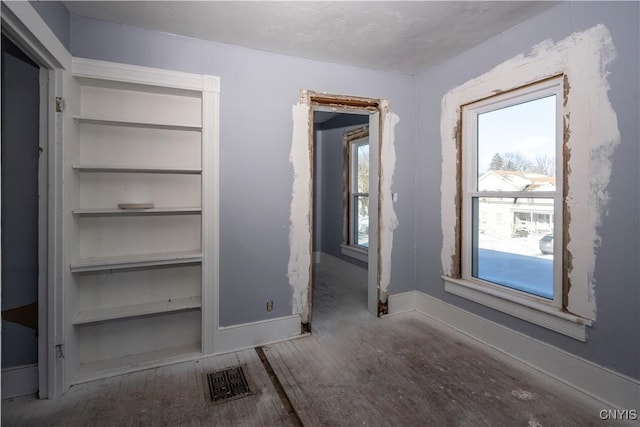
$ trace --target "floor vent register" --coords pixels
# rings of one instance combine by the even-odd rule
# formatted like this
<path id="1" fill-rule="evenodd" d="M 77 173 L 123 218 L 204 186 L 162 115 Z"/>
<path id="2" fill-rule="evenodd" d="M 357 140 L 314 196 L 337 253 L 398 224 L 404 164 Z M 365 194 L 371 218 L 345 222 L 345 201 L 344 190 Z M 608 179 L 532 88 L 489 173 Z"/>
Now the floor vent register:
<path id="1" fill-rule="evenodd" d="M 209 403 L 217 404 L 244 397 L 252 394 L 242 366 L 235 366 L 203 375 L 206 381 L 205 388 L 206 397 Z"/>

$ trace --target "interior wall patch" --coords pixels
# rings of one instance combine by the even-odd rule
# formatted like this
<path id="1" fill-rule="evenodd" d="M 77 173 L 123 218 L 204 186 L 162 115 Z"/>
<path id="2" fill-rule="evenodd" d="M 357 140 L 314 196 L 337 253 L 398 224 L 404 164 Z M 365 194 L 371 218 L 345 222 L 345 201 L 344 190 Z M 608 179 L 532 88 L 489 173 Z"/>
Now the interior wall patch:
<path id="1" fill-rule="evenodd" d="M 310 278 L 311 259 L 310 254 L 311 241 L 310 206 L 309 199 L 311 194 L 310 190 L 311 180 L 310 155 L 308 143 L 310 129 L 309 116 L 309 105 L 305 103 L 298 103 L 292 107 L 293 129 L 293 135 L 289 161 L 293 164 L 293 187 L 290 214 L 290 231 L 289 235 L 290 251 L 290 257 L 288 265 L 288 278 L 292 293 L 292 314 L 301 314 L 301 323 L 306 324 L 309 320 L 308 285 Z"/>
<path id="2" fill-rule="evenodd" d="M 457 152 L 456 124 L 460 116 L 460 106 L 483 98 L 498 91 L 508 91 L 556 75 L 564 74 L 570 82 L 571 94 L 566 100 L 570 118 L 566 117 L 565 148 L 571 154 L 571 163 L 568 169 L 566 203 L 567 216 L 571 219 L 567 231 L 567 251 L 572 261 L 568 271 L 569 289 L 567 309 L 574 314 L 594 320 L 596 315 L 594 270 L 596 250 L 600 243 L 598 231 L 602 218 L 607 212 L 607 188 L 611 172 L 611 156 L 620 139 L 616 116 L 608 97 L 607 67 L 617 54 L 610 33 L 604 25 L 598 25 L 582 32 L 577 32 L 554 44 L 550 39 L 535 45 L 529 54 L 520 54 L 506 61 L 484 74 L 450 90 L 442 97 L 441 134 L 442 164 L 441 191 L 441 226 L 443 234 L 443 243 L 441 254 L 443 275 L 454 277 L 456 269 L 455 262 L 458 252 L 456 234 L 456 200 L 457 188 L 456 177 L 450 171 L 456 170 Z M 580 211 L 580 216 L 571 214 Z"/>
<path id="3" fill-rule="evenodd" d="M 399 118 L 396 114 L 388 112 L 388 107 L 383 107 L 382 132 L 382 142 L 380 150 L 380 207 L 381 211 L 380 216 L 380 287 L 379 301 L 386 304 L 388 295 L 388 287 L 390 283 L 391 275 L 391 255 L 393 244 L 393 232 L 399 224 L 393 205 L 392 194 L 391 188 L 395 169 L 396 157 L 394 135 L 395 126 L 399 122 Z"/>

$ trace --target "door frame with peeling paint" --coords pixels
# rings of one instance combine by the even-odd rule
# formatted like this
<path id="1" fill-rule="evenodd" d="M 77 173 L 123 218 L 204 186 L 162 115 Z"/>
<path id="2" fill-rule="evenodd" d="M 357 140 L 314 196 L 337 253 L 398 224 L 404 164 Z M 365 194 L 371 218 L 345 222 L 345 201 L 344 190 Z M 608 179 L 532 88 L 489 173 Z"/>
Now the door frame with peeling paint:
<path id="1" fill-rule="evenodd" d="M 375 207 L 369 211 L 370 215 L 368 262 L 368 311 L 378 317 L 387 314 L 388 310 L 386 298 L 382 295 L 380 287 L 380 275 L 381 255 L 380 246 L 381 226 L 380 215 L 381 211 L 380 192 L 382 179 L 380 165 L 381 161 L 382 127 L 385 116 L 389 112 L 388 101 L 379 99 L 336 95 L 302 90 L 300 96 L 301 104 L 306 105 L 308 109 L 308 133 L 309 165 L 310 171 L 308 187 L 310 189 L 308 201 L 309 235 L 309 274 L 306 286 L 306 301 L 304 301 L 308 321 L 305 325 L 303 317 L 303 332 L 311 332 L 312 282 L 312 258 L 313 250 L 312 246 L 313 220 L 313 190 L 314 186 L 313 175 L 314 156 L 313 143 L 313 117 L 314 111 L 346 112 L 369 114 L 370 184 L 370 206 Z"/>

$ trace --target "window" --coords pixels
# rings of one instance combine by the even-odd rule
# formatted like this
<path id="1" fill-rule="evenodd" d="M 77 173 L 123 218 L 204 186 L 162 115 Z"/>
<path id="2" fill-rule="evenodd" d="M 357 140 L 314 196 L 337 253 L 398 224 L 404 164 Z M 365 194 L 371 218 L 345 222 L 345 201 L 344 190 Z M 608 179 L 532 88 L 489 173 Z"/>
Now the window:
<path id="1" fill-rule="evenodd" d="M 558 307 L 562 307 L 562 211 L 563 207 L 562 176 L 562 124 L 563 80 L 559 77 L 466 105 L 462 107 L 462 266 L 462 279 L 475 283 L 492 292 Z"/>
<path id="2" fill-rule="evenodd" d="M 442 249 L 440 253 L 444 291 L 581 341 L 586 341 L 588 328 L 596 319 L 596 283 L 594 274 L 598 247 L 601 243 L 598 227 L 607 210 L 611 157 L 620 138 L 616 115 L 608 95 L 607 66 L 614 48 L 606 28 L 597 26 L 556 43 L 537 45 L 531 54 L 518 55 L 488 71 L 448 90 L 441 99 L 441 204 Z M 555 106 L 555 158 L 540 148 L 550 145 L 526 130 L 543 122 L 526 109 L 546 101 Z M 513 271 L 519 280 L 526 279 L 524 283 L 515 283 L 505 274 L 491 275 L 491 265 L 487 266 L 487 249 L 509 258 L 500 266 Z M 551 262 L 550 275 L 548 266 L 546 279 L 541 278 L 543 269 L 522 270 L 526 265 L 516 268 L 508 262 L 516 255 Z M 516 242 L 538 239 L 538 255 L 518 254 Z M 496 147 L 490 126 L 492 119 L 503 123 L 502 131 L 509 139 Z M 524 125 L 512 130 L 522 115 L 527 118 Z M 490 226 L 495 226 L 501 237 L 492 237 Z M 538 281 L 533 284 L 526 276 L 531 272 Z M 523 159 L 535 164 L 523 166 Z M 504 171 L 515 171 L 506 177 Z M 529 172 L 536 165 L 539 171 Z M 505 249 L 508 241 L 514 244 Z"/>
<path id="3" fill-rule="evenodd" d="M 347 132 L 344 137 L 345 171 L 344 175 L 345 179 L 344 214 L 345 222 L 344 226 L 343 253 L 367 262 L 367 251 L 369 244 L 369 137 L 368 126 Z"/>

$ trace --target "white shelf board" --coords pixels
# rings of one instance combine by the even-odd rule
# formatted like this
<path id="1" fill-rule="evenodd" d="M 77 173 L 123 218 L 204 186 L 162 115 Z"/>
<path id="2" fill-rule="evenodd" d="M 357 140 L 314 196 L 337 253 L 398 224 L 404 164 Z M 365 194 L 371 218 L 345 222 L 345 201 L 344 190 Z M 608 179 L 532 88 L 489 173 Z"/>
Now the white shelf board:
<path id="1" fill-rule="evenodd" d="M 79 216 L 147 216 L 170 215 L 188 215 L 201 214 L 202 210 L 200 207 L 187 207 L 181 208 L 163 208 L 141 209 L 123 209 L 113 208 L 91 209 L 73 209 L 72 214 Z"/>
<path id="2" fill-rule="evenodd" d="M 202 261 L 202 252 L 187 252 L 158 253 L 152 254 L 132 255 L 105 257 L 95 257 L 79 259 L 70 265 L 71 272 L 75 273 L 134 268 L 168 265 L 199 263 Z"/>
<path id="3" fill-rule="evenodd" d="M 172 299 L 161 301 L 130 305 L 102 308 L 83 311 L 78 312 L 72 324 L 78 325 L 134 317 L 194 309 L 201 307 L 201 298 L 198 296 L 188 298 Z"/>
<path id="4" fill-rule="evenodd" d="M 116 126 L 161 129 L 176 130 L 199 131 L 203 130 L 201 125 L 186 125 L 162 123 L 148 122 L 138 121 L 116 120 L 78 115 L 74 115 L 73 119 L 80 123 L 94 124 Z"/>
<path id="5" fill-rule="evenodd" d="M 169 348 L 148 352 L 129 355 L 117 358 L 87 363 L 81 363 L 73 378 L 72 383 L 76 384 L 91 381 L 97 379 L 124 374 L 150 368 L 196 359 L 201 357 L 201 343 L 192 344 Z"/>
<path id="6" fill-rule="evenodd" d="M 130 166 L 108 165 L 73 165 L 73 169 L 82 172 L 120 173 L 138 173 L 161 174 L 191 174 L 196 175 L 202 173 L 202 169 L 193 169 L 165 168 L 142 166 Z"/>

